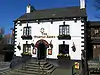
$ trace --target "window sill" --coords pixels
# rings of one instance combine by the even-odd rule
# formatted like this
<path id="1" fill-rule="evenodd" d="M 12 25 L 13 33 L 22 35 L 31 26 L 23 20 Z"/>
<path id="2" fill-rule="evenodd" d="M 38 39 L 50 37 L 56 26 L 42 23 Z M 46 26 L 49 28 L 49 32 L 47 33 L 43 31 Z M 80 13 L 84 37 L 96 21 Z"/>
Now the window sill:
<path id="1" fill-rule="evenodd" d="M 28 39 L 31 40 L 32 38 L 32 36 L 30 35 L 23 35 L 20 37 L 24 40 Z"/>
<path id="2" fill-rule="evenodd" d="M 69 35 L 59 35 L 58 38 L 60 40 L 64 40 L 62 39 L 69 40 L 71 39 L 71 36 Z"/>

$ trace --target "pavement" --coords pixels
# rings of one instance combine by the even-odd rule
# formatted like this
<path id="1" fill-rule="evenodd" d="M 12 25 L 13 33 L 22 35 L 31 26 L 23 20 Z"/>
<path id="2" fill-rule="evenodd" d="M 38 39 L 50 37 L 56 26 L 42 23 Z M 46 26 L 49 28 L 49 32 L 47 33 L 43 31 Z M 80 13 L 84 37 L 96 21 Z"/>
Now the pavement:
<path id="1" fill-rule="evenodd" d="M 72 75 L 72 67 L 75 62 L 79 62 L 80 64 L 80 69 L 78 70 L 74 69 L 74 74 L 76 71 L 76 74 L 74 75 L 83 75 L 82 72 L 82 68 L 81 61 L 71 60 L 69 60 L 66 62 L 59 63 L 58 60 L 50 60 L 52 61 L 49 60 L 50 63 L 56 66 L 56 68 L 52 74 L 53 75 Z"/>
<path id="2" fill-rule="evenodd" d="M 72 66 L 75 62 L 79 62 L 80 64 L 80 69 L 78 74 L 74 74 L 77 75 L 82 75 L 82 68 L 81 61 L 72 60 L 74 61 L 70 60 L 67 60 L 67 62 L 63 62 L 62 60 L 62 64 L 61 62 L 60 64 L 58 60 L 46 60 L 50 62 L 48 63 L 54 64 L 52 65 L 56 66 L 56 68 L 53 72 L 52 75 L 72 75 Z M 2 70 L 8 68 L 10 64 L 9 62 L 4 62 L 6 63 L 2 62 L 4 63 L 0 62 L 0 69 Z"/>
<path id="3" fill-rule="evenodd" d="M 0 71 L 5 69 L 9 68 L 10 64 L 10 62 L 0 62 Z"/>

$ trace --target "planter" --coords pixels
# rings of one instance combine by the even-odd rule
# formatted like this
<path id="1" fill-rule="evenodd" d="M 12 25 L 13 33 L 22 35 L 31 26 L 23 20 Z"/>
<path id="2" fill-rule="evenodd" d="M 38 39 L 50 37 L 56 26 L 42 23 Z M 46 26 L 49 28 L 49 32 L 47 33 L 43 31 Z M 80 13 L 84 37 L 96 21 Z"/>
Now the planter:
<path id="1" fill-rule="evenodd" d="M 23 40 L 30 39 L 31 41 L 32 37 L 31 35 L 23 35 L 21 37 Z"/>
<path id="2" fill-rule="evenodd" d="M 22 52 L 21 56 L 22 55 L 23 60 L 27 61 L 27 60 L 31 59 L 32 55 L 28 54 L 23 54 Z"/>
<path id="3" fill-rule="evenodd" d="M 66 57 L 67 56 L 57 56 L 59 61 L 60 59 L 61 61 L 63 60 L 67 61 L 65 60 L 70 60 L 70 56 Z"/>
<path id="4" fill-rule="evenodd" d="M 71 36 L 69 35 L 59 35 L 58 38 L 60 40 L 67 39 L 71 39 Z"/>
<path id="5" fill-rule="evenodd" d="M 66 67 L 66 65 L 70 60 L 70 56 L 66 57 L 67 56 L 57 56 L 58 58 L 58 63 L 60 67 Z"/>

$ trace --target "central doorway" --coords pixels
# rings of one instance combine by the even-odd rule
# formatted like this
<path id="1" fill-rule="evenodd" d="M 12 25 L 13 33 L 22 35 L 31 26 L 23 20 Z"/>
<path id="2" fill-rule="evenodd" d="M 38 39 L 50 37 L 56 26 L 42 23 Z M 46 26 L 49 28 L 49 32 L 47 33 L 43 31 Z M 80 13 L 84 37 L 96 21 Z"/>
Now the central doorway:
<path id="1" fill-rule="evenodd" d="M 42 42 L 38 44 L 38 49 L 37 47 L 38 51 L 38 56 L 37 54 L 38 60 L 40 60 L 46 58 L 46 47 L 44 43 Z"/>

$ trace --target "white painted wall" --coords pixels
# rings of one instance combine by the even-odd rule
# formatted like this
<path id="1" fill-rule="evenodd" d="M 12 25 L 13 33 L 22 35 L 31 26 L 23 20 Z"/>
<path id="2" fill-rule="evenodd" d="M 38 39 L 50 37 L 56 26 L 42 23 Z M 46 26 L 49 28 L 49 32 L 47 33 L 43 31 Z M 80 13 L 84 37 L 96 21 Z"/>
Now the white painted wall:
<path id="1" fill-rule="evenodd" d="M 15 51 L 16 56 L 21 56 L 21 54 L 23 51 L 23 44 L 27 43 L 25 42 L 28 41 L 29 44 L 33 43 L 35 44 L 38 40 L 43 39 L 47 41 L 49 44 L 52 39 L 52 43 L 54 47 L 53 48 L 52 55 L 48 55 L 48 49 L 47 52 L 47 58 L 57 59 L 57 56 L 59 52 L 59 44 L 60 44 L 64 43 L 62 42 L 65 41 L 66 44 L 69 44 L 69 53 L 71 57 L 72 60 L 81 60 L 81 50 L 85 48 L 80 46 L 82 45 L 81 41 L 85 39 L 81 39 L 82 36 L 85 36 L 80 34 L 83 32 L 85 32 L 80 30 L 85 28 L 80 26 L 85 24 L 81 23 L 81 20 L 76 21 L 78 22 L 70 21 L 65 21 L 65 24 L 68 24 L 70 26 L 70 30 L 71 40 L 63 40 L 58 40 L 57 36 L 59 35 L 59 25 L 63 25 L 63 21 L 57 21 L 53 22 L 53 24 L 50 23 L 52 22 L 40 22 L 40 24 L 36 23 L 29 23 L 28 25 L 32 27 L 32 35 L 33 39 L 32 40 L 22 40 L 21 36 L 23 35 L 23 27 L 24 27 L 28 24 L 24 23 L 23 22 L 22 26 L 19 26 L 19 24 L 15 27 L 18 29 L 14 30 L 18 32 L 17 33 L 16 39 L 17 37 L 16 41 L 18 42 L 15 42 L 16 46 L 15 45 L 16 49 L 15 48 L 16 53 Z M 33 36 L 37 35 L 38 36 L 42 36 L 41 31 L 40 33 L 40 29 L 43 27 L 44 28 L 46 33 L 50 36 L 56 36 L 56 38 L 34 38 Z M 74 52 L 73 52 L 71 47 L 73 46 L 73 42 L 74 42 L 76 47 L 76 51 Z M 21 48 L 20 52 L 17 47 L 17 46 L 19 43 L 20 42 Z M 32 54 L 32 57 L 37 57 L 37 54 Z M 84 46 L 84 43 L 83 44 Z"/>

